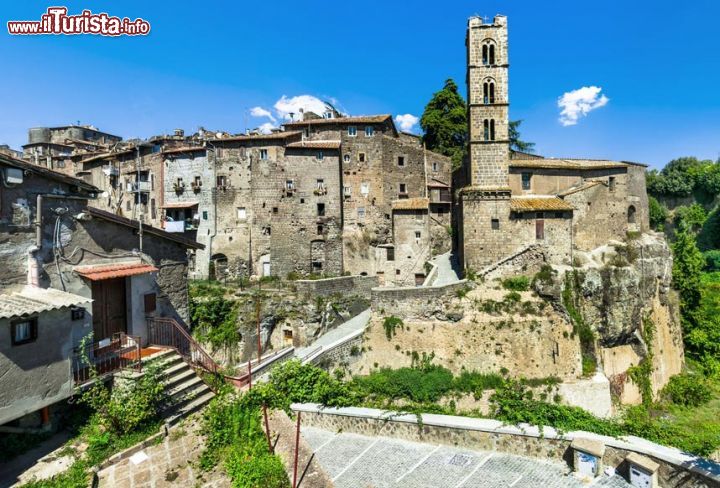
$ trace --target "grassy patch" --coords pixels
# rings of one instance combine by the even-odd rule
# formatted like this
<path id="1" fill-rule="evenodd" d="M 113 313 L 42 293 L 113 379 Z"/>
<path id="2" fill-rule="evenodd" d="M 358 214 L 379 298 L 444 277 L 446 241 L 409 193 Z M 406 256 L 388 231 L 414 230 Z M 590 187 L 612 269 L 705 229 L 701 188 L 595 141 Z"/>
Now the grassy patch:
<path id="1" fill-rule="evenodd" d="M 525 291 L 529 290 L 530 286 L 530 279 L 526 276 L 517 276 L 504 279 L 502 283 L 503 288 L 513 291 Z"/>

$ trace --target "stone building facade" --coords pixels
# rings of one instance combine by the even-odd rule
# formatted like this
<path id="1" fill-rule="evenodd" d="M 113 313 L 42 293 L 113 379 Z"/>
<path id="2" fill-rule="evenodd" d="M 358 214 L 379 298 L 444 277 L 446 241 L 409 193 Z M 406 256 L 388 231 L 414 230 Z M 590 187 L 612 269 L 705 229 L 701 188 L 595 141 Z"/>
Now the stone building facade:
<path id="1" fill-rule="evenodd" d="M 23 158 L 28 160 L 37 165 L 73 176 L 78 170 L 78 161 L 83 155 L 96 153 L 102 151 L 108 151 L 122 141 L 121 137 L 101 131 L 92 126 L 86 125 L 70 125 L 72 126 L 49 127 L 40 127 L 28 129 L 28 143 L 23 146 Z"/>
<path id="2" fill-rule="evenodd" d="M 286 124 L 286 129 L 299 131 L 307 142 L 339 141 L 341 164 L 343 225 L 343 263 L 345 272 L 362 275 L 377 275 L 383 284 L 407 284 L 414 281 L 414 275 L 424 273 L 424 265 L 431 252 L 440 253 L 450 249 L 449 229 L 451 200 L 450 190 L 451 161 L 447 157 L 425 150 L 419 137 L 397 131 L 390 115 L 361 117 L 311 118 Z M 394 231 L 395 223 L 403 221 L 403 215 L 395 216 L 395 201 L 406 199 L 430 199 L 425 205 L 427 229 L 422 239 L 426 247 L 420 252 L 413 251 L 411 261 L 416 264 L 411 270 L 395 266 L 396 248 L 403 247 L 405 253 L 418 249 L 413 230 L 410 241 L 403 240 L 407 233 Z"/>
<path id="3" fill-rule="evenodd" d="M 188 250 L 201 250 L 203 246 L 181 236 L 91 206 L 100 193 L 100 189 L 82 180 L 24 161 L 0 155 L 0 267 L 4 270 L 0 286 L 0 328 L 0 365 L 4 373 L 0 379 L 0 423 L 9 421 L 70 396 L 74 390 L 70 365 L 73 352 L 83 339 L 92 333 L 92 348 L 102 348 L 105 343 L 121 334 L 137 337 L 140 346 L 146 345 L 149 339 L 147 317 L 155 316 L 176 319 L 180 324 L 189 322 L 187 279 L 188 275 Z"/>
<path id="4" fill-rule="evenodd" d="M 175 136 L 156 136 L 147 141 L 128 141 L 115 146 L 112 150 L 85 155 L 74 156 L 76 170 L 74 175 L 99 188 L 101 192 L 95 204 L 99 208 L 158 227 L 164 227 L 165 215 L 163 209 L 165 198 L 164 174 L 166 157 L 164 153 L 171 154 L 189 144 L 181 131 L 177 131 Z"/>
<path id="5" fill-rule="evenodd" d="M 467 58 L 469 158 L 453 177 L 459 188 L 457 195 L 454 218 L 456 230 L 454 245 L 463 268 L 482 271 L 531 247 L 543 249 L 546 261 L 557 264 L 571 264 L 574 250 L 591 250 L 611 240 L 624 240 L 629 232 L 643 232 L 649 229 L 644 165 L 626 162 L 582 159 L 553 159 L 510 150 L 509 132 L 508 37 L 506 16 L 497 15 L 489 25 L 476 16 L 469 20 L 466 40 Z"/>
<path id="6" fill-rule="evenodd" d="M 100 189 L 94 204 L 98 208 L 195 239 L 206 246 L 192 255 L 191 276 L 198 278 L 217 277 L 311 275 L 337 276 L 347 274 L 376 276 L 388 284 L 408 284 L 414 281 L 414 275 L 423 273 L 425 261 L 432 255 L 450 250 L 450 182 L 451 164 L 449 158 L 425 150 L 418 136 L 397 131 L 391 116 L 344 117 L 335 111 L 322 117 L 309 112 L 270 134 L 251 133 L 239 135 L 205 131 L 186 137 L 180 129 L 170 136 L 158 136 L 145 140 L 124 141 L 97 131 L 97 145 L 84 149 L 69 146 L 63 153 L 69 160 L 65 171 Z M 422 232 L 423 250 L 419 250 L 415 237 L 403 243 L 406 232 L 393 232 L 396 222 L 403 222 L 403 211 L 395 218 L 394 201 L 424 198 L 427 230 Z M 393 264 L 394 247 L 401 247 L 416 265 L 412 270 Z M 32 128 L 26 158 L 37 164 L 31 152 L 39 137 Z M 70 141 L 61 130 L 52 140 Z"/>

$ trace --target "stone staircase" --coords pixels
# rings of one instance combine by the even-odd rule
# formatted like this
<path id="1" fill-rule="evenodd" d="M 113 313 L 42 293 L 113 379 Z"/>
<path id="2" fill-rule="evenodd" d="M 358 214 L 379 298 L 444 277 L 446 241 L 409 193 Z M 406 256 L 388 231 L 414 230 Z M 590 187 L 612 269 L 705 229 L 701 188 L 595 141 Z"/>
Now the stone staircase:
<path id="1" fill-rule="evenodd" d="M 173 424 L 188 415 L 199 410 L 209 402 L 215 395 L 209 387 L 201 378 L 183 359 L 174 349 L 167 349 L 142 359 L 145 364 L 159 364 L 162 370 L 161 377 L 167 397 L 166 404 L 163 410 L 163 416 L 166 422 Z"/>

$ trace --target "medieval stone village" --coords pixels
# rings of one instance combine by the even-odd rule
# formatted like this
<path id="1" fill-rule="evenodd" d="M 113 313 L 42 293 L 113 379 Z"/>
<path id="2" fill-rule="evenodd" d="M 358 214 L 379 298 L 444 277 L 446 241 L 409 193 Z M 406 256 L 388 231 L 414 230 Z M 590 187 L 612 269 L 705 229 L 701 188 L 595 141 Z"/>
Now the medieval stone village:
<path id="1" fill-rule="evenodd" d="M 206 128 L 128 139 L 86 124 L 30 128 L 22 150 L 0 147 L 0 328 L 0 485 L 31 487 L 429 487 L 720 487 L 720 382 L 697 344 L 687 339 L 687 284 L 679 278 L 681 226 L 668 215 L 666 233 L 656 224 L 655 207 L 686 208 L 652 194 L 651 181 L 663 177 L 639 162 L 549 157 L 519 148 L 510 115 L 509 18 L 499 14 L 493 18 L 470 17 L 466 24 L 467 92 L 464 156 L 457 161 L 422 136 L 400 130 L 391 114 L 347 115 L 328 102 L 323 112 L 300 110 L 271 131 L 249 130 L 237 134 Z M 711 299 L 698 291 L 698 304 Z"/>

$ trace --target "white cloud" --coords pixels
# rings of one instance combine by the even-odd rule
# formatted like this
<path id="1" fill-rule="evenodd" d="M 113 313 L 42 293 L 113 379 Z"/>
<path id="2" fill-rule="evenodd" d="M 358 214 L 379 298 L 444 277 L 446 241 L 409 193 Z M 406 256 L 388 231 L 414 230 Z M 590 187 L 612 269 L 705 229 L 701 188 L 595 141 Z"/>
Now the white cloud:
<path id="1" fill-rule="evenodd" d="M 272 130 L 276 128 L 274 124 L 270 122 L 267 122 L 259 126 L 258 130 L 263 134 L 269 134 L 273 131 Z"/>
<path id="2" fill-rule="evenodd" d="M 261 117 L 265 117 L 269 118 L 272 122 L 276 122 L 276 120 L 273 116 L 270 111 L 259 106 L 258 106 L 251 108 L 250 111 L 251 116 L 261 118 Z"/>
<path id="3" fill-rule="evenodd" d="M 401 131 L 409 132 L 414 126 L 418 123 L 419 119 L 418 117 L 411 114 L 405 114 L 401 115 L 397 115 L 395 118 L 395 122 L 399 125 Z"/>
<path id="4" fill-rule="evenodd" d="M 326 110 L 326 104 L 318 98 L 311 95 L 300 95 L 289 98 L 287 96 L 283 95 L 274 105 L 277 116 L 282 119 L 290 119 L 290 113 L 293 113 L 295 120 L 298 120 L 301 108 L 306 112 L 311 111 L 321 116 Z"/>
<path id="5" fill-rule="evenodd" d="M 609 98 L 601 93 L 602 88 L 594 86 L 580 88 L 563 94 L 558 100 L 558 107 L 562 109 L 560 113 L 559 121 L 564 126 L 569 126 L 576 125 L 579 119 L 585 116 L 591 111 L 604 106 L 609 102 Z"/>

